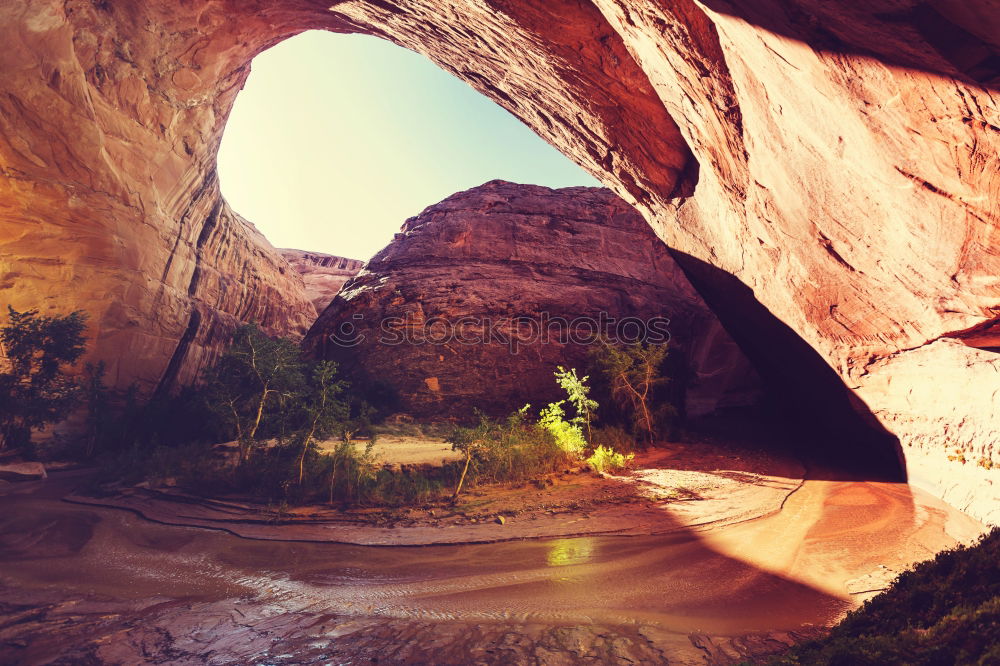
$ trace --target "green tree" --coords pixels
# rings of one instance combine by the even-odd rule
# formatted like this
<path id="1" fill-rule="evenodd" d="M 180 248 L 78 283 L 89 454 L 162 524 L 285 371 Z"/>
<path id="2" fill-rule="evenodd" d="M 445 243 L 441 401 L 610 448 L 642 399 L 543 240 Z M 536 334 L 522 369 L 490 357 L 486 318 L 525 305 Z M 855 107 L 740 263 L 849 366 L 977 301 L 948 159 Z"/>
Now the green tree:
<path id="1" fill-rule="evenodd" d="M 451 498 L 453 502 L 457 500 L 464 485 L 474 454 L 485 449 L 489 446 L 490 439 L 496 429 L 495 423 L 479 410 L 474 409 L 479 422 L 478 426 L 473 428 L 456 428 L 448 440 L 454 450 L 460 451 L 465 454 L 464 464 L 455 490 Z M 527 404 L 521 413 L 528 408 Z"/>
<path id="2" fill-rule="evenodd" d="M 265 413 L 279 405 L 287 406 L 294 403 L 293 398 L 303 392 L 306 382 L 306 365 L 299 347 L 291 340 L 269 337 L 254 324 L 246 324 L 237 329 L 230 346 L 210 372 L 206 384 L 210 402 L 234 430 L 239 448 L 239 464 L 244 464 L 259 444 Z"/>
<path id="3" fill-rule="evenodd" d="M 587 448 L 590 435 L 590 426 L 594 410 L 598 407 L 598 403 L 588 397 L 590 388 L 587 384 L 589 377 L 579 377 L 575 369 L 566 369 L 558 365 L 554 375 L 558 385 L 566 391 L 568 398 L 550 404 L 540 411 L 539 425 L 550 433 L 562 449 L 569 453 L 580 454 Z M 564 405 L 568 402 L 573 405 L 575 414 L 568 418 Z M 587 436 L 584 435 L 583 427 L 587 427 Z"/>
<path id="4" fill-rule="evenodd" d="M 577 425 L 586 426 L 588 441 L 592 438 L 591 424 L 595 411 L 599 406 L 597 402 L 589 397 L 590 388 L 587 384 L 589 376 L 578 377 L 575 367 L 568 370 L 559 365 L 554 374 L 558 385 L 567 392 L 567 401 L 574 406 L 576 415 L 569 421 Z"/>
<path id="5" fill-rule="evenodd" d="M 31 432 L 43 426 L 66 418 L 79 399 L 80 388 L 77 382 L 67 371 L 85 352 L 84 335 L 86 316 L 81 310 L 60 316 L 42 316 L 36 309 L 20 312 L 8 306 L 9 324 L 0 330 L 3 370 L 0 374 L 0 449 L 12 446 L 29 446 Z"/>
<path id="6" fill-rule="evenodd" d="M 656 406 L 654 402 L 656 390 L 670 380 L 663 376 L 661 368 L 668 352 L 668 345 L 647 343 L 617 344 L 606 342 L 593 353 L 595 367 L 605 376 L 610 387 L 612 396 L 619 406 L 629 417 L 636 435 L 642 432 L 651 446 L 654 442 L 658 428 L 674 414 L 673 407 L 668 404 Z"/>
<path id="7" fill-rule="evenodd" d="M 302 449 L 298 461 L 298 485 L 303 483 L 305 459 L 309 451 L 314 449 L 317 440 L 326 439 L 335 433 L 338 429 L 343 430 L 343 425 L 350 417 L 348 402 L 338 399 L 346 389 L 346 382 L 336 379 L 337 364 L 330 361 L 320 361 L 314 366 L 306 392 L 300 397 L 302 408 L 306 416 L 305 425 L 301 428 L 299 437 Z"/>

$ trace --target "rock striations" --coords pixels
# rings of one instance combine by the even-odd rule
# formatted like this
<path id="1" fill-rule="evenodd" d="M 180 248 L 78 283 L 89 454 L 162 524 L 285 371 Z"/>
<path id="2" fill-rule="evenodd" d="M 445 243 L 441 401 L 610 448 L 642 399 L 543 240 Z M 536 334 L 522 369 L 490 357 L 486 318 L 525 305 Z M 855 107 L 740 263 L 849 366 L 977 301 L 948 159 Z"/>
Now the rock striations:
<path id="1" fill-rule="evenodd" d="M 1000 412 L 994 404 L 1000 360 L 996 322 L 1000 313 L 1000 162 L 1000 18 L 993 0 L 872 0 L 864 3 L 815 0 L 547 0 L 199 0 L 147 3 L 42 0 L 5 4 L 0 15 L 0 278 L 3 300 L 18 306 L 89 311 L 97 356 L 111 361 L 115 381 L 158 385 L 186 375 L 211 351 L 218 325 L 256 317 L 275 331 L 301 331 L 312 309 L 298 275 L 289 276 L 280 256 L 220 202 L 214 161 L 225 120 L 256 53 L 307 28 L 376 35 L 426 55 L 516 115 L 638 209 L 670 248 L 693 284 L 772 385 L 784 388 L 795 413 L 807 413 L 831 446 L 853 441 L 874 466 L 900 477 L 899 451 L 918 480 L 978 515 L 999 520 Z M 953 488 L 938 483 L 955 472 L 969 477 Z"/>
<path id="2" fill-rule="evenodd" d="M 588 362 L 588 349 L 598 331 L 633 341 L 645 334 L 672 343 L 672 367 L 691 376 L 674 378 L 689 413 L 700 416 L 718 407 L 748 404 L 756 397 L 756 378 L 747 361 L 698 296 L 664 246 L 637 212 L 608 189 L 580 187 L 558 189 L 493 181 L 450 197 L 406 221 L 394 241 L 370 260 L 360 274 L 348 282 L 311 329 L 305 344 L 357 373 L 361 371 L 396 388 L 405 410 L 420 416 L 471 416 L 473 407 L 495 415 L 506 414 L 530 402 L 537 407 L 562 397 L 552 374 L 558 365 L 584 369 Z"/>

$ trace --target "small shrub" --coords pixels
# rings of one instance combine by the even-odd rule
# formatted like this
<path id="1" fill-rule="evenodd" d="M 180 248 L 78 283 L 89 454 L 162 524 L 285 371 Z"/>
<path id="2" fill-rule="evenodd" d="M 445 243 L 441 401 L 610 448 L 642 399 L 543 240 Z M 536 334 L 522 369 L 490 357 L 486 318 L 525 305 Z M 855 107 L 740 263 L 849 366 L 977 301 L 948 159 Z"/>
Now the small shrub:
<path id="1" fill-rule="evenodd" d="M 615 452 L 613 449 L 599 445 L 594 450 L 593 454 L 584 461 L 596 472 L 601 473 L 622 469 L 635 458 L 634 454 L 624 454 Z"/>
<path id="2" fill-rule="evenodd" d="M 567 392 L 567 400 L 574 408 L 576 415 L 570 421 L 585 431 L 588 439 L 592 434 L 591 425 L 595 411 L 599 406 L 597 402 L 589 397 L 590 389 L 588 384 L 589 376 L 578 377 L 576 369 L 572 368 L 568 370 L 562 366 L 558 366 L 554 374 L 558 385 Z"/>
<path id="3" fill-rule="evenodd" d="M 558 365 L 554 375 L 558 385 L 566 391 L 567 399 L 552 403 L 540 411 L 539 425 L 550 433 L 561 448 L 568 454 L 581 455 L 587 447 L 587 439 L 591 434 L 591 422 L 598 403 L 588 397 L 591 388 L 587 385 L 588 377 L 578 377 L 575 369 L 568 370 Z M 569 419 L 564 406 L 567 402 L 573 406 L 575 415 Z"/>
<path id="4" fill-rule="evenodd" d="M 199 444 L 189 444 L 173 447 L 159 445 L 148 447 L 137 444 L 126 449 L 101 455 L 98 482 L 115 482 L 127 485 L 133 485 L 146 480 L 152 485 L 158 485 L 172 479 L 177 486 L 189 490 L 197 491 L 207 486 L 217 486 L 222 473 L 222 465 L 209 448 Z"/>
<path id="5" fill-rule="evenodd" d="M 569 454 L 581 454 L 587 447 L 587 442 L 581 426 L 577 423 L 566 419 L 566 414 L 563 408 L 564 401 L 551 403 L 540 412 L 539 425 L 550 434 L 561 449 Z"/>
<path id="6" fill-rule="evenodd" d="M 446 481 L 451 475 L 440 469 L 426 471 L 410 469 L 393 470 L 382 468 L 377 473 L 374 481 L 367 493 L 369 503 L 384 506 L 402 506 L 419 504 L 438 499 L 444 492 Z"/>

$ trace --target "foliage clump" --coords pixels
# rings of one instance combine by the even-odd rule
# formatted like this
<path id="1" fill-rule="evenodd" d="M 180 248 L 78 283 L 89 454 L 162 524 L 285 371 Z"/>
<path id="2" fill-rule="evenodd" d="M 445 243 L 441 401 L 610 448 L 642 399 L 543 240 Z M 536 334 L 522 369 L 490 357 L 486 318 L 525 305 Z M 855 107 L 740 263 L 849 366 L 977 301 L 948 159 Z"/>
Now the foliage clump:
<path id="1" fill-rule="evenodd" d="M 634 459 L 634 453 L 624 453 L 634 448 L 634 438 L 617 427 L 593 428 L 599 403 L 590 396 L 589 376 L 579 376 L 576 370 L 558 366 L 554 374 L 556 382 L 566 392 L 567 398 L 549 404 L 540 410 L 538 421 L 532 423 L 526 418 L 531 405 L 526 405 L 503 420 L 494 420 L 477 410 L 477 423 L 474 427 L 456 428 L 448 440 L 454 449 L 465 453 L 465 460 L 452 498 L 457 498 L 466 482 L 516 482 L 553 471 L 573 462 L 583 462 L 599 473 L 622 469 Z"/>
<path id="2" fill-rule="evenodd" d="M 103 368 L 97 368 L 87 380 L 91 419 L 89 447 L 102 458 L 105 480 L 169 482 L 199 493 L 241 493 L 275 502 L 330 501 L 361 502 L 379 472 L 370 447 L 361 451 L 350 436 L 371 429 L 369 405 L 353 399 L 349 385 L 338 376 L 335 362 L 308 360 L 294 341 L 269 336 L 251 323 L 237 329 L 229 346 L 216 363 L 205 371 L 201 384 L 184 388 L 173 395 L 157 395 L 141 403 L 134 388 L 126 394 L 118 410 L 105 407 L 113 401 L 103 382 Z M 236 442 L 235 462 L 215 444 L 228 441 Z M 335 437 L 344 440 L 330 451 L 320 451 L 319 443 Z"/>
<path id="3" fill-rule="evenodd" d="M 453 497 L 457 498 L 466 480 L 475 483 L 519 482 L 559 469 L 572 459 L 570 453 L 551 430 L 542 424 L 531 423 L 527 418 L 528 404 L 521 409 L 513 413 L 503 420 L 492 419 L 480 411 L 476 411 L 478 423 L 471 427 L 456 427 L 448 439 L 454 450 L 465 453 L 465 461 Z"/>
<path id="4" fill-rule="evenodd" d="M 34 310 L 20 312 L 8 306 L 9 323 L 0 330 L 0 344 L 3 354 L 0 376 L 0 449 L 15 447 L 27 451 L 30 447 L 31 433 L 45 425 L 65 419 L 78 403 L 82 390 L 79 381 L 68 372 L 72 366 L 84 353 L 86 315 L 79 310 L 62 316 L 45 316 Z"/>
<path id="5" fill-rule="evenodd" d="M 852 612 L 824 638 L 803 643 L 769 662 L 774 665 L 787 666 L 823 665 L 880 666 L 888 664 L 927 666 L 942 664 L 1000 664 L 1000 528 L 995 528 L 975 545 L 942 552 L 935 557 L 901 574 L 885 592 L 869 600 L 860 608 Z"/>
<path id="6" fill-rule="evenodd" d="M 586 459 L 586 463 L 597 472 L 602 473 L 622 469 L 636 456 L 632 453 L 624 454 L 616 452 L 612 448 L 599 445 L 594 448 L 593 453 Z"/>
<path id="7" fill-rule="evenodd" d="M 590 388 L 587 384 L 589 377 L 579 377 L 575 368 L 568 370 L 558 365 L 554 374 L 557 383 L 567 394 L 567 398 L 550 404 L 540 411 L 539 425 L 550 433 L 561 448 L 569 454 L 582 454 L 588 445 L 587 439 L 591 434 L 591 422 L 598 403 L 589 397 Z M 574 408 L 574 415 L 569 418 L 564 406 L 567 402 Z"/>

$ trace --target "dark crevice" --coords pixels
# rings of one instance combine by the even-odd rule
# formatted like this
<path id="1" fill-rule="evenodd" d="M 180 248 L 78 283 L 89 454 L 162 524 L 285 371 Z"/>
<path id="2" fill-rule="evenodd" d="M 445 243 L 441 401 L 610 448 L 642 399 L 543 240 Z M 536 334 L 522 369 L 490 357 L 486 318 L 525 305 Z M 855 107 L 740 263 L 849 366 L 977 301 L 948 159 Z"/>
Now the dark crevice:
<path id="1" fill-rule="evenodd" d="M 197 289 L 199 283 L 201 272 L 201 267 L 197 263 L 192 273 L 192 276 L 189 284 L 188 291 L 188 296 L 193 296 Z"/>
<path id="2" fill-rule="evenodd" d="M 184 234 L 185 225 L 191 213 L 211 186 L 216 182 L 217 176 L 214 168 L 202 181 L 198 187 L 191 195 L 187 206 L 181 215 L 177 235 L 167 259 L 160 281 L 166 283 L 172 264 L 173 260 Z"/>
<path id="3" fill-rule="evenodd" d="M 1000 317 L 994 317 L 969 328 L 944 334 L 942 337 L 955 339 L 969 346 L 994 353 L 1000 350 Z"/>
<path id="4" fill-rule="evenodd" d="M 700 163 L 692 153 L 689 157 L 682 171 L 678 174 L 678 178 L 674 189 L 671 193 L 669 199 L 675 199 L 689 198 L 694 196 L 700 177 Z"/>
<path id="5" fill-rule="evenodd" d="M 195 338 L 201 323 L 202 317 L 201 313 L 196 305 L 190 315 L 188 324 L 154 392 L 154 397 L 160 397 L 168 393 L 174 387 L 179 372 L 191 344 Z"/>
<path id="6" fill-rule="evenodd" d="M 856 273 L 856 269 L 844 259 L 834 247 L 832 241 L 824 234 L 820 231 L 820 243 L 825 250 L 839 263 L 850 271 Z"/>
<path id="7" fill-rule="evenodd" d="M 221 196 L 206 218 L 196 244 L 196 249 L 200 250 L 210 237 L 212 233 L 217 225 L 222 205 Z"/>
<path id="8" fill-rule="evenodd" d="M 391 3 L 386 0 L 367 0 L 367 4 L 374 6 L 394 14 L 401 15 L 406 13 L 403 9 L 394 4 Z"/>

